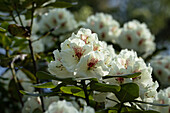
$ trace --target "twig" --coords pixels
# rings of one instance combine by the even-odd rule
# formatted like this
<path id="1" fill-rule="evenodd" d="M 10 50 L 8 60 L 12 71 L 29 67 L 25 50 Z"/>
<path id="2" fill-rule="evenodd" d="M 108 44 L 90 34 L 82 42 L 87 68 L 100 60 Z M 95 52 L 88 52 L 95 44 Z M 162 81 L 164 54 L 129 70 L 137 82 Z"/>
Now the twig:
<path id="1" fill-rule="evenodd" d="M 82 80 L 83 90 L 84 90 L 85 98 L 87 104 L 89 107 L 89 96 L 87 92 L 87 87 L 85 83 L 85 80 Z"/>

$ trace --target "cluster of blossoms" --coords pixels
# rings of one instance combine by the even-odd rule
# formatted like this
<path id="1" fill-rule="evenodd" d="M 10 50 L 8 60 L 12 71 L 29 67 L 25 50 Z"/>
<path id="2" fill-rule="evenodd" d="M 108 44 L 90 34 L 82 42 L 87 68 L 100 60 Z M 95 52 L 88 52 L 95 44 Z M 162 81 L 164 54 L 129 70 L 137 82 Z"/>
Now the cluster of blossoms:
<path id="1" fill-rule="evenodd" d="M 112 18 L 112 16 L 108 14 L 100 13 L 96 13 L 96 14 L 91 16 L 87 18 L 87 22 L 85 23 L 83 27 L 91 29 L 92 31 L 98 34 L 100 40 L 115 42 L 115 41 L 119 35 L 120 34 L 120 30 L 119 26 L 120 26 L 118 22 Z"/>
<path id="2" fill-rule="evenodd" d="M 146 97 L 145 96 L 149 98 L 154 96 L 156 94 L 156 90 L 158 86 L 158 84 L 156 81 L 155 84 L 152 80 L 152 75 L 151 77 L 152 71 L 152 67 L 146 65 L 143 59 L 142 58 L 138 58 L 136 52 L 132 51 L 128 51 L 127 49 L 123 50 L 114 58 L 110 64 L 111 65 L 109 73 L 109 75 L 115 76 L 118 75 L 126 74 L 138 72 L 141 72 L 141 75 L 135 78 L 112 78 L 105 80 L 110 84 L 115 84 L 113 85 L 119 84 L 132 82 L 138 84 L 138 85 L 140 89 L 140 97 L 142 98 Z"/>
<path id="3" fill-rule="evenodd" d="M 119 37 L 116 42 L 123 48 L 133 49 L 134 50 L 140 53 L 144 53 L 151 54 L 155 51 L 155 43 L 153 42 L 154 40 L 154 36 L 153 36 L 145 23 L 140 23 L 139 21 L 135 20 L 125 23 L 121 31 L 121 33 Z"/>
<path id="4" fill-rule="evenodd" d="M 140 88 L 140 96 L 142 100 L 145 97 L 150 98 L 154 97 L 157 92 L 156 90 L 158 86 L 157 82 L 153 82 L 151 77 L 152 69 L 150 66 L 151 65 L 147 66 L 142 58 L 138 58 L 136 52 L 132 51 L 128 51 L 127 49 L 123 50 L 117 55 L 114 52 L 114 50 L 112 46 L 107 46 L 105 42 L 98 41 L 98 36 L 94 33 L 90 33 L 92 32 L 88 29 L 81 28 L 76 35 L 73 33 L 71 37 L 63 42 L 61 45 L 61 52 L 58 51 L 60 50 L 56 50 L 52 53 L 54 53 L 55 61 L 51 61 L 49 65 L 48 64 L 48 69 L 50 73 L 59 77 L 73 77 L 86 78 L 90 77 L 94 78 L 98 78 L 98 80 L 102 80 L 102 77 L 108 75 L 114 76 L 124 74 L 128 74 L 137 72 L 141 72 L 141 75 L 135 78 L 120 78 L 122 77 L 117 78 L 105 79 L 104 81 L 109 84 L 114 84 L 119 85 L 125 83 L 133 82 L 137 84 Z"/>
<path id="5" fill-rule="evenodd" d="M 39 23 L 38 23 L 40 27 L 41 25 L 41 31 L 39 32 L 46 33 L 44 32 L 48 32 L 52 29 L 57 27 L 57 28 L 54 32 L 53 30 L 53 34 L 58 35 L 60 33 L 64 33 L 75 29 L 76 27 L 77 29 L 77 22 L 75 20 L 73 15 L 67 10 L 62 8 L 63 9 L 53 9 L 43 15 L 42 16 L 42 17 Z"/>
<path id="6" fill-rule="evenodd" d="M 71 37 L 63 42 L 61 45 L 61 51 L 57 50 L 54 51 L 55 61 L 53 61 L 47 66 L 49 67 L 48 69 L 50 73 L 64 78 L 67 77 L 73 77 L 86 78 L 91 77 L 101 79 L 103 75 L 104 76 L 108 74 L 108 69 L 110 61 L 114 58 L 115 54 L 114 49 L 113 50 L 112 46 L 106 46 L 108 45 L 104 42 L 98 41 L 98 38 L 96 34 L 91 32 L 91 30 L 82 28 L 77 32 L 79 33 L 75 34 L 73 33 Z"/>
<path id="7" fill-rule="evenodd" d="M 154 75 L 156 76 L 156 77 L 160 82 L 162 86 L 169 86 L 170 84 L 170 56 L 159 56 L 155 57 L 153 60 L 152 58 L 151 65 L 153 68 Z"/>
<path id="8" fill-rule="evenodd" d="M 169 104 L 170 102 L 170 87 L 166 88 L 168 89 L 160 90 L 153 101 L 153 103 L 165 104 Z M 153 109 L 158 111 L 162 113 L 169 113 L 170 111 L 170 106 L 164 107 L 156 106 L 152 106 Z"/>
<path id="9" fill-rule="evenodd" d="M 62 101 L 59 100 L 59 97 L 55 96 L 53 97 L 44 97 L 44 109 L 46 110 L 45 113 L 95 113 L 94 109 L 88 106 L 84 105 L 83 104 L 83 109 L 74 101 L 68 102 L 64 100 Z M 22 109 L 22 113 L 33 113 L 37 110 L 38 110 L 42 111 L 41 104 L 42 104 L 39 97 L 29 97 L 25 103 L 24 102 L 24 107 Z"/>

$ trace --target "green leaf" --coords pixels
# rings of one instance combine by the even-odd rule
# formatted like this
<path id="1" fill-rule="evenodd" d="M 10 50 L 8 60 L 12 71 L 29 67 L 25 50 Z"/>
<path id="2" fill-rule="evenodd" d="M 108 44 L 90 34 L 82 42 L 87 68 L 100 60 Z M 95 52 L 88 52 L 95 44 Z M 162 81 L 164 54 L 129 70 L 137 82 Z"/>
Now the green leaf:
<path id="1" fill-rule="evenodd" d="M 103 92 L 119 92 L 121 88 L 121 87 L 116 85 L 112 85 L 101 83 L 93 82 L 93 80 L 90 84 L 91 91 L 92 90 Z"/>
<path id="2" fill-rule="evenodd" d="M 133 78 L 137 77 L 142 73 L 140 72 L 136 72 L 138 73 L 126 74 L 113 76 L 108 75 L 103 77 L 103 79 L 114 78 L 115 77 L 128 78 Z"/>
<path id="3" fill-rule="evenodd" d="M 148 104 L 156 106 L 166 107 L 170 105 L 168 104 L 162 104 L 156 103 L 146 102 L 136 100 L 132 102 L 135 102 L 144 104 Z"/>
<path id="4" fill-rule="evenodd" d="M 36 73 L 36 77 L 40 79 L 49 80 L 57 80 L 62 81 L 63 79 L 62 78 L 58 78 L 55 76 L 45 72 L 41 71 L 40 71 Z"/>
<path id="5" fill-rule="evenodd" d="M 30 35 L 29 31 L 25 28 L 21 26 L 15 24 L 11 24 L 8 26 L 8 30 L 10 33 L 11 34 L 14 36 L 22 37 L 26 38 L 24 37 L 30 37 Z"/>
<path id="6" fill-rule="evenodd" d="M 64 86 L 60 88 L 61 91 L 68 94 L 72 94 L 77 93 L 81 91 L 82 91 L 82 89 L 78 87 L 74 86 Z"/>
<path id="7" fill-rule="evenodd" d="M 21 70 L 26 74 L 28 78 L 34 82 L 36 82 L 36 78 L 33 74 L 33 73 L 30 72 L 30 71 L 23 68 Z"/>
<path id="8" fill-rule="evenodd" d="M 51 3 L 45 6 L 46 7 L 53 6 L 51 7 L 60 8 L 68 8 L 76 5 L 78 3 L 74 3 L 62 2 L 54 2 L 56 3 Z"/>
<path id="9" fill-rule="evenodd" d="M 0 27 L 0 32 L 6 32 L 6 30 L 4 28 Z"/>
<path id="10" fill-rule="evenodd" d="M 120 100 L 119 101 L 123 102 L 134 101 L 134 99 L 138 98 L 139 96 L 139 86 L 137 84 L 133 83 L 125 83 L 127 84 L 122 84 L 121 86 L 121 90 L 120 91 L 115 93 L 116 97 Z"/>
<path id="11" fill-rule="evenodd" d="M 55 88 L 51 89 L 53 92 L 57 92 L 61 90 L 59 89 L 63 86 L 66 86 L 68 84 L 62 83 L 58 84 Z"/>
<path id="12" fill-rule="evenodd" d="M 42 71 L 40 71 L 36 73 L 37 78 L 41 79 L 50 80 L 56 80 L 64 82 L 62 83 L 70 84 L 71 85 L 76 84 L 76 80 L 75 82 L 74 78 L 60 78 L 55 76 Z"/>
<path id="13" fill-rule="evenodd" d="M 52 82 L 49 82 L 45 83 L 33 85 L 32 86 L 36 88 L 55 88 L 56 87 L 55 84 L 54 86 Z"/>
<path id="14" fill-rule="evenodd" d="M 60 89 L 63 93 L 75 95 L 74 96 L 85 98 L 85 96 L 84 92 L 81 88 L 74 86 L 63 86 L 65 87 L 61 87 Z M 90 94 L 89 99 L 93 99 L 92 94 L 91 96 Z"/>

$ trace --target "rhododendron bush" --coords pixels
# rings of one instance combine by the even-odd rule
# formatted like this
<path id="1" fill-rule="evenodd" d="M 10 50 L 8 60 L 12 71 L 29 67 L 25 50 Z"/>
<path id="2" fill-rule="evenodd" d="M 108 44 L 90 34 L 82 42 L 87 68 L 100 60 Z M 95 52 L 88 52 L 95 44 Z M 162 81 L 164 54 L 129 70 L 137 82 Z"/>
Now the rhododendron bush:
<path id="1" fill-rule="evenodd" d="M 0 46 L 4 52 L 0 56 L 0 65 L 6 69 L 0 77 L 0 102 L 2 113 L 50 113 L 146 113 L 169 113 L 170 93 L 169 89 L 170 75 L 170 60 L 169 56 L 154 56 L 158 50 L 154 41 L 155 37 L 151 32 L 146 24 L 137 20 L 132 20 L 128 22 L 124 23 L 122 27 L 118 20 L 114 19 L 112 15 L 100 12 L 93 15 L 88 15 L 84 20 L 80 21 L 74 17 L 79 13 L 73 13 L 65 8 L 72 7 L 76 7 L 77 3 L 51 0 L 8 0 L 10 1 L 2 0 L 1 3 L 8 7 L 0 7 L 0 13 L 5 12 L 10 18 L 0 24 Z M 84 15 L 80 13 L 79 15 Z"/>

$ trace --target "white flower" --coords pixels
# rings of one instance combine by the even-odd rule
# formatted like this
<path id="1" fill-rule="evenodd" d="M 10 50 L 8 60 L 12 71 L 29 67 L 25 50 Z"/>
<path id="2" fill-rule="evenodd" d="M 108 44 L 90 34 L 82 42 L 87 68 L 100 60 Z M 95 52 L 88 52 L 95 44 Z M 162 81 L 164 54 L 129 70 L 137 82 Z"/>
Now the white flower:
<path id="1" fill-rule="evenodd" d="M 151 60 L 151 65 L 153 68 L 154 74 L 156 77 L 160 82 L 163 87 L 169 86 L 170 84 L 170 56 L 159 56 L 155 57 L 155 58 Z"/>
<path id="2" fill-rule="evenodd" d="M 154 99 L 150 100 L 152 103 L 163 104 L 170 104 L 170 87 L 166 88 L 168 89 L 161 90 L 159 91 L 157 95 L 156 95 Z M 161 113 L 169 113 L 170 107 L 170 105 L 166 107 L 158 106 L 153 106 L 155 105 L 144 108 L 146 109 L 150 109 L 158 111 Z"/>
<path id="3" fill-rule="evenodd" d="M 59 33 L 64 33 L 72 30 L 76 28 L 77 28 L 77 23 L 74 18 L 74 17 L 68 10 L 64 9 L 57 8 L 59 9 L 53 9 L 43 15 L 42 14 L 42 18 L 39 23 L 39 26 L 41 26 L 41 31 L 39 32 L 43 32 L 42 33 L 50 31 L 51 29 L 56 27 L 58 28 L 54 31 L 52 32 L 56 35 L 61 34 Z"/>
<path id="4" fill-rule="evenodd" d="M 104 42 L 98 41 L 98 39 L 97 34 L 93 33 L 92 33 L 90 29 L 81 28 L 76 34 L 73 33 L 71 37 L 70 37 L 62 43 L 61 44 L 61 52 L 58 52 L 60 51 L 54 53 L 55 57 L 55 61 L 52 61 L 49 65 L 49 69 L 50 73 L 57 75 L 62 75 L 60 72 L 63 72 L 65 74 L 69 72 L 72 74 L 72 78 L 74 76 L 79 78 L 97 77 L 95 78 L 101 79 L 101 77 L 106 75 L 108 72 L 111 60 L 116 56 L 115 52 L 112 46 L 108 46 L 106 42 Z M 60 66 L 60 68 L 57 67 Z M 61 71 L 58 70 L 61 69 Z"/>
<path id="5" fill-rule="evenodd" d="M 92 33 L 90 29 L 81 28 L 76 35 L 75 33 L 74 35 L 74 32 L 70 38 L 70 40 L 77 38 L 82 40 L 86 43 L 84 44 L 92 44 L 94 42 L 98 41 L 98 38 L 96 33 Z"/>
<path id="6" fill-rule="evenodd" d="M 73 72 L 74 72 L 78 63 L 82 57 L 91 51 L 92 51 L 92 46 L 88 45 L 85 44 L 85 42 L 79 39 L 75 39 L 71 40 L 71 41 L 69 45 L 69 48 L 64 50 L 61 50 L 61 56 L 63 56 L 61 60 L 63 65 L 67 68 L 68 71 Z"/>
<path id="7" fill-rule="evenodd" d="M 134 21 L 131 21 L 127 23 L 125 23 L 123 27 L 120 35 L 116 42 L 123 48 L 133 49 L 138 52 L 140 53 L 144 53 L 148 55 L 153 53 L 155 50 L 154 36 L 152 35 L 150 31 L 147 27 L 145 23 L 140 23 L 140 22 L 136 20 L 132 20 Z"/>
<path id="8" fill-rule="evenodd" d="M 80 77 L 86 77 L 84 78 L 92 77 L 92 78 L 94 77 L 100 79 L 101 79 L 101 77 L 106 75 L 108 73 L 107 70 L 106 66 L 105 66 L 103 61 L 104 59 L 103 55 L 97 51 L 93 51 L 91 52 L 85 56 L 83 56 L 85 57 L 81 59 L 77 66 L 77 76 Z"/>
<path id="9" fill-rule="evenodd" d="M 51 61 L 49 65 L 48 63 L 48 71 L 52 74 L 62 78 L 73 77 L 73 73 L 67 71 L 67 70 L 63 65 L 61 61 L 61 59 L 62 59 L 58 50 L 56 50 L 53 52 L 55 59 L 55 61 Z"/>
<path id="10" fill-rule="evenodd" d="M 120 26 L 118 22 L 112 18 L 112 16 L 108 14 L 100 13 L 96 13 L 96 14 L 91 16 L 87 18 L 87 22 L 84 25 L 84 27 L 91 29 L 92 31 L 97 33 L 99 37 L 100 40 L 110 41 L 115 42 L 115 40 L 118 36 L 120 32 L 119 26 Z"/>
<path id="11" fill-rule="evenodd" d="M 132 51 L 128 51 L 127 49 L 123 50 L 114 58 L 110 65 L 111 65 L 109 75 L 115 76 L 113 75 L 129 74 L 137 72 L 141 72 L 141 75 L 135 78 L 120 78 L 122 77 L 116 78 L 106 79 L 106 82 L 109 82 L 109 84 L 119 84 L 132 82 L 137 83 L 140 89 L 140 96 L 143 100 L 144 96 L 147 96 L 149 99 L 149 97 L 153 97 L 156 93 L 156 90 L 158 86 L 158 84 L 153 82 L 151 77 L 152 69 L 150 66 L 151 65 L 147 66 L 142 58 L 138 58 L 136 52 Z"/>
<path id="12" fill-rule="evenodd" d="M 50 105 L 48 109 L 45 113 L 79 113 L 77 109 L 75 108 L 74 107 L 71 103 L 67 102 L 64 100 L 62 101 L 54 102 Z"/>

